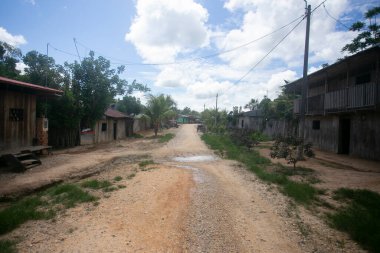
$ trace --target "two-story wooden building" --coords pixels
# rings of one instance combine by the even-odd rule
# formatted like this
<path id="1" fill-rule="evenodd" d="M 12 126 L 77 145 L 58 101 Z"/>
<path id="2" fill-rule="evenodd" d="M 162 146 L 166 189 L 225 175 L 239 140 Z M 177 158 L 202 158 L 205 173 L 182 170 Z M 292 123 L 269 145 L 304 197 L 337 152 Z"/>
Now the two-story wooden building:
<path id="1" fill-rule="evenodd" d="M 309 75 L 308 80 L 307 95 L 305 103 L 305 120 L 304 137 L 306 141 L 310 141 L 317 147 L 321 149 L 344 154 L 348 154 L 370 159 L 380 160 L 380 88 L 379 79 L 380 72 L 379 68 L 380 60 L 380 45 L 377 45 L 348 57 Z M 301 94 L 301 89 L 303 82 L 302 78 L 291 83 L 286 86 L 287 91 Z M 294 100 L 294 114 L 299 115 L 301 99 Z"/>

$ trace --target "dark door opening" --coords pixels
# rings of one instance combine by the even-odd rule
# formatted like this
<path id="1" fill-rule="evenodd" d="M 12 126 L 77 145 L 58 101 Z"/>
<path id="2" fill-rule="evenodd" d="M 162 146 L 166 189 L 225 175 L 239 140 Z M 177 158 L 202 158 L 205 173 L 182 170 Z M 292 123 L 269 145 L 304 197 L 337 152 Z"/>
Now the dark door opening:
<path id="1" fill-rule="evenodd" d="M 339 120 L 339 142 L 338 153 L 343 154 L 349 154 L 350 150 L 350 119 L 344 118 L 343 118 Z"/>
<path id="2" fill-rule="evenodd" d="M 115 121 L 113 124 L 113 137 L 115 141 L 117 138 L 117 124 Z"/>

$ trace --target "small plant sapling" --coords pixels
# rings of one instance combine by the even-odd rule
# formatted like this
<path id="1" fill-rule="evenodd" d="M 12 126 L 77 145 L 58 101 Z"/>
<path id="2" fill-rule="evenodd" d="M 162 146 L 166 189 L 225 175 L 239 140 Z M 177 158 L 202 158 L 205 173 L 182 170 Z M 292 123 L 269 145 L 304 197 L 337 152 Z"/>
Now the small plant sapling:
<path id="1" fill-rule="evenodd" d="M 315 155 L 312 149 L 312 144 L 310 143 L 304 144 L 303 139 L 299 138 L 296 138 L 292 136 L 288 136 L 284 137 L 280 136 L 278 137 L 277 137 L 272 147 L 271 148 L 271 152 L 270 154 L 271 158 L 279 158 L 277 159 L 284 158 L 287 162 L 289 164 L 293 164 L 293 168 L 296 168 L 296 164 L 299 160 L 298 155 L 298 149 L 300 148 L 303 150 L 303 154 L 307 157 L 314 157 Z"/>

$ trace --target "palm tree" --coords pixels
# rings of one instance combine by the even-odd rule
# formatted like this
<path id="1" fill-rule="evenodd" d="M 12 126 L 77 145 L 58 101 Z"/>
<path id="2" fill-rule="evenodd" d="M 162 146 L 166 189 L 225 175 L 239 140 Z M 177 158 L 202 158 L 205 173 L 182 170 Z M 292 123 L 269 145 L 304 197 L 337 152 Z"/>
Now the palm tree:
<path id="1" fill-rule="evenodd" d="M 157 136 L 157 133 L 159 128 L 162 121 L 174 116 L 175 114 L 174 107 L 175 109 L 175 103 L 173 99 L 168 95 L 166 96 L 162 94 L 158 96 L 150 95 L 148 95 L 148 100 L 147 104 L 145 108 L 145 113 L 150 119 L 152 123 L 154 128 L 155 136 Z"/>

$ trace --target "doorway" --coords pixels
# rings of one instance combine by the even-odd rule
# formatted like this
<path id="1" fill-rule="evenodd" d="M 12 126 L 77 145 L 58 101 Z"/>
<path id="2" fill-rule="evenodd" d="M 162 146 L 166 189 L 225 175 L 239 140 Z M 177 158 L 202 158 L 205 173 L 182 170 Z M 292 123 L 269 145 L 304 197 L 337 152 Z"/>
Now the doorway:
<path id="1" fill-rule="evenodd" d="M 117 124 L 115 121 L 113 124 L 113 137 L 115 141 L 117 138 Z"/>
<path id="2" fill-rule="evenodd" d="M 349 118 L 341 118 L 339 121 L 339 140 L 338 153 L 343 154 L 349 154 L 350 152 L 350 131 L 351 123 Z"/>

